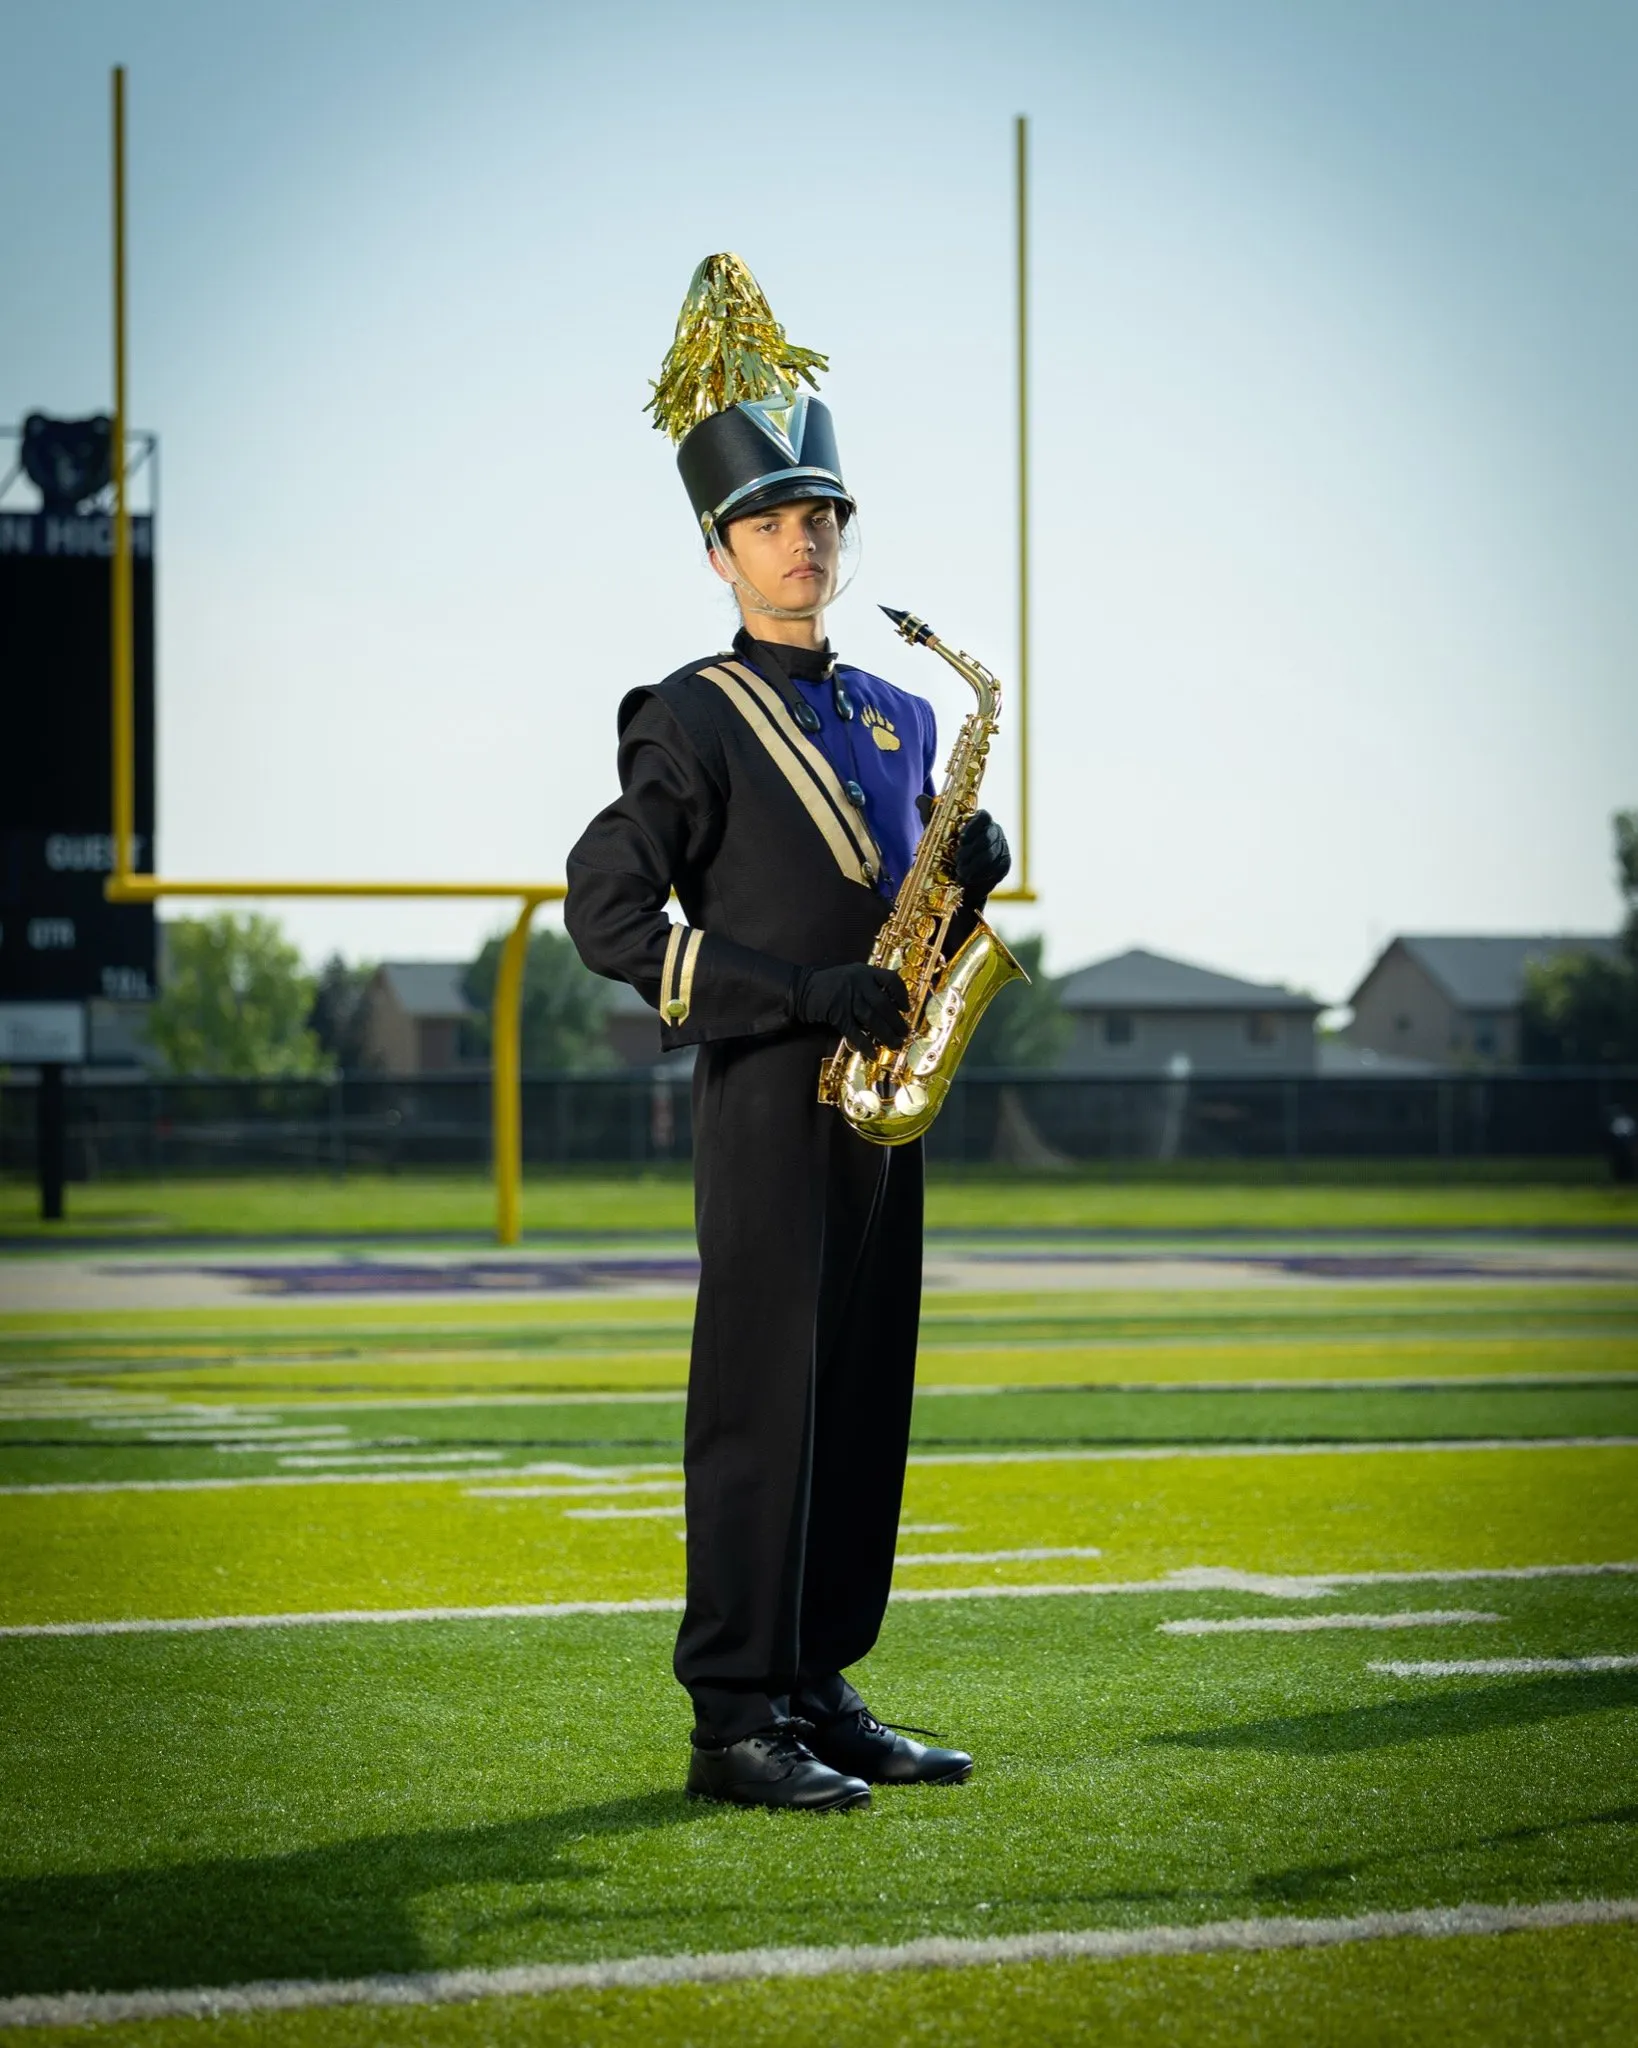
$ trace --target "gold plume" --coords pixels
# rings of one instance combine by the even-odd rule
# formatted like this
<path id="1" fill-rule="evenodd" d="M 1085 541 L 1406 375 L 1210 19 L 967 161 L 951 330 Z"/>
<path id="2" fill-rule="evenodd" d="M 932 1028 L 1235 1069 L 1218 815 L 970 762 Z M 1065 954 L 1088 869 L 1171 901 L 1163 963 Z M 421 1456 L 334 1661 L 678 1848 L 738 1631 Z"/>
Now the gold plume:
<path id="1" fill-rule="evenodd" d="M 695 271 L 677 321 L 675 336 L 645 409 L 654 413 L 654 425 L 678 443 L 695 426 L 738 403 L 795 394 L 798 378 L 817 390 L 814 372 L 829 369 L 826 356 L 791 343 L 750 270 L 736 254 L 725 252 L 706 257 Z"/>

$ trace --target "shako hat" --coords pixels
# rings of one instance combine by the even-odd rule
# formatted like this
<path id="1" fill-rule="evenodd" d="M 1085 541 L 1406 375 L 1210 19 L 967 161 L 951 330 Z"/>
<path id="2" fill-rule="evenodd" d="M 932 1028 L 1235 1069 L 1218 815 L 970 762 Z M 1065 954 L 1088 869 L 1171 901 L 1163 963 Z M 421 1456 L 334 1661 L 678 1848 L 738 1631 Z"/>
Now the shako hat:
<path id="1" fill-rule="evenodd" d="M 842 480 L 830 411 L 811 391 L 817 389 L 814 372 L 829 368 L 825 356 L 790 343 L 749 268 L 735 253 L 709 255 L 696 269 L 677 322 L 675 337 L 645 410 L 653 412 L 655 426 L 678 443 L 678 466 L 693 509 L 708 544 L 727 523 L 777 504 L 816 498 L 833 499 L 851 515 L 855 503 Z"/>

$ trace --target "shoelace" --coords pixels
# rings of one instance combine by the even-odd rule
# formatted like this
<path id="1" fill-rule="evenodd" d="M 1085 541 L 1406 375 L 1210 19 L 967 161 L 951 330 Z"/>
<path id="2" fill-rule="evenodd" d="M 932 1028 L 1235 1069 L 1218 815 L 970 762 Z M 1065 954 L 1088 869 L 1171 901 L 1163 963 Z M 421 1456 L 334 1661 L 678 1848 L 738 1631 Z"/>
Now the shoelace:
<path id="1" fill-rule="evenodd" d="M 815 1723 L 800 1716 L 792 1716 L 757 1732 L 758 1738 L 767 1744 L 771 1753 L 782 1759 L 791 1759 L 793 1749 L 811 1755 L 806 1739 L 817 1732 Z M 856 1710 L 855 1718 L 865 1733 L 895 1732 L 920 1736 L 936 1742 L 943 1740 L 938 1732 L 912 1725 L 880 1722 L 866 1710 Z"/>
<path id="2" fill-rule="evenodd" d="M 859 1718 L 865 1732 L 900 1732 L 924 1737 L 936 1742 L 943 1740 L 938 1732 L 907 1724 L 881 1723 L 867 1711 L 860 1711 Z"/>
<path id="3" fill-rule="evenodd" d="M 766 1743 L 771 1754 L 782 1760 L 794 1760 L 793 1751 L 801 1751 L 804 1756 L 810 1755 L 804 1738 L 815 1732 L 813 1723 L 798 1717 L 791 1717 L 757 1732 L 759 1739 Z"/>

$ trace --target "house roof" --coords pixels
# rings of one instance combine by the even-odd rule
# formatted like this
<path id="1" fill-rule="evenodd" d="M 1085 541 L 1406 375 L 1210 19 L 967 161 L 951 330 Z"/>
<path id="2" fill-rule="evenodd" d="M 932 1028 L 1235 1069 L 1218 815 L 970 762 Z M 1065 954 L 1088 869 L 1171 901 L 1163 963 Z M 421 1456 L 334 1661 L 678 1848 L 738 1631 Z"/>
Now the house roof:
<path id="1" fill-rule="evenodd" d="M 1259 984 L 1136 948 L 1091 964 L 1069 975 L 1060 986 L 1060 1001 L 1068 1010 L 1134 1009 L 1152 1011 L 1287 1010 L 1316 1015 L 1323 1006 L 1315 1000 L 1278 985 Z"/>
<path id="2" fill-rule="evenodd" d="M 464 995 L 461 985 L 469 963 L 462 961 L 383 962 L 378 972 L 401 1009 L 410 1017 L 432 1019 L 463 1019 L 477 1014 Z"/>
<path id="3" fill-rule="evenodd" d="M 1541 934 L 1529 935 L 1401 935 L 1392 941 L 1369 969 L 1350 1000 L 1356 1003 L 1395 946 L 1404 950 L 1453 1003 L 1466 1007 L 1504 1010 L 1518 1006 L 1523 997 L 1526 965 L 1567 953 L 1592 952 L 1614 959 L 1618 954 L 1617 941 L 1604 935 Z"/>

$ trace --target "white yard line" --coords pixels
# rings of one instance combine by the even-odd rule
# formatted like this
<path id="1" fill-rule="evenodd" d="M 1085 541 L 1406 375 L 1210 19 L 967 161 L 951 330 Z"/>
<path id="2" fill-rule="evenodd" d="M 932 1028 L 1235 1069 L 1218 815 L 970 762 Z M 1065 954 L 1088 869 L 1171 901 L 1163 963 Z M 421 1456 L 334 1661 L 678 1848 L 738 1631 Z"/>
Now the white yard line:
<path id="1" fill-rule="evenodd" d="M 582 1614 L 609 1616 L 682 1611 L 681 1597 L 369 1610 L 343 1610 L 254 1615 L 76 1621 L 0 1625 L 0 1638 L 213 1632 L 222 1630 L 459 1620 L 547 1619 Z M 893 1604 L 981 1600 L 1174 1594 L 1195 1591 L 1211 1568 L 1185 1569 L 1151 1580 L 893 1589 Z M 1623 1563 L 1470 1570 L 1420 1574 L 1338 1575 L 1337 1583 L 1401 1582 L 1407 1577 L 1452 1580 L 1577 1577 L 1638 1573 L 1638 1563 Z M 1209 1586 L 1222 1585 L 1225 1574 L 1212 1574 L 1203 1580 Z M 1333 1581 L 1313 1581 L 1327 1591 Z"/>
<path id="2" fill-rule="evenodd" d="M 365 1451 L 283 1455 L 278 1460 L 282 1467 L 306 1470 L 342 1466 L 390 1465 L 398 1468 L 467 1465 L 499 1462 L 506 1454 L 496 1448 L 429 1452 L 403 1451 Z"/>
<path id="3" fill-rule="evenodd" d="M 1314 1588 L 1323 1596 L 1338 1587 L 1352 1585 L 1423 1584 L 1470 1581 L 1509 1581 L 1554 1578 L 1638 1574 L 1638 1562 L 1610 1562 L 1593 1564 L 1580 1563 L 1501 1567 L 1472 1567 L 1434 1570 L 1388 1570 L 1349 1572 L 1298 1577 L 1283 1583 Z M 1214 1585 L 1229 1588 L 1231 1575 L 1208 1567 L 1191 1569 L 1187 1575 L 1195 1586 Z M 1235 1591 L 1241 1589 L 1240 1581 L 1253 1575 L 1233 1575 Z M 1247 1583 L 1244 1590 L 1267 1590 Z M 1270 1579 L 1269 1586 L 1281 1583 Z"/>
<path id="4" fill-rule="evenodd" d="M 76 1402 L 19 1408 L 9 1405 L 0 1406 L 0 1424 L 38 1423 L 44 1421 L 63 1423 L 83 1423 L 92 1428 L 106 1428 L 109 1410 L 102 1408 L 90 1409 Z M 169 1419 L 165 1404 L 158 1402 L 140 1409 L 119 1407 L 120 1427 L 145 1428 Z"/>
<path id="5" fill-rule="evenodd" d="M 0 1626 L 0 1637 L 68 1637 L 192 1633 L 367 1624 L 556 1619 L 584 1615 L 624 1615 L 682 1611 L 681 1597 L 614 1601 L 578 1601 L 370 1610 L 338 1610 L 301 1613 L 73 1622 Z"/>
<path id="6" fill-rule="evenodd" d="M 925 1384 L 916 1389 L 920 1397 L 991 1397 L 999 1395 L 1259 1393 L 1441 1391 L 1466 1391 L 1638 1385 L 1638 1372 L 1474 1374 L 1404 1377 L 1336 1377 L 1238 1380 L 1094 1381 Z M 683 1405 L 687 1390 L 679 1385 L 645 1389 L 564 1389 L 529 1392 L 332 1396 L 315 1394 L 279 1399 L 245 1411 L 222 1411 L 240 1421 L 330 1410 L 348 1412 L 601 1405 Z M 66 1406 L 14 1407 L 15 1399 L 0 1402 L 0 1419 L 28 1420 L 45 1413 L 68 1420 L 83 1406 L 86 1420 L 95 1412 L 97 1428 L 145 1427 L 157 1410 L 172 1427 L 199 1404 L 170 1404 L 165 1397 L 111 1396 L 109 1404 L 132 1411 L 129 1420 L 104 1419 L 104 1409 L 84 1407 L 87 1397 L 65 1396 Z M 140 1397 L 144 1412 L 134 1412 Z"/>
<path id="7" fill-rule="evenodd" d="M 1329 1579 L 1313 1576 L 1247 1571 L 1226 1567 L 1196 1566 L 1175 1569 L 1166 1575 L 1179 1589 L 1233 1591 L 1291 1600 L 1316 1600 L 1331 1597 L 1336 1587 Z"/>
<path id="8" fill-rule="evenodd" d="M 637 1519 L 682 1516 L 685 1512 L 685 1504 L 678 1502 L 627 1508 L 615 1507 L 591 1507 L 569 1508 L 564 1511 L 565 1518 L 583 1520 Z"/>
<path id="9" fill-rule="evenodd" d="M 552 1390 L 533 1392 L 464 1393 L 448 1395 L 382 1395 L 333 1397 L 317 1394 L 268 1404 L 282 1414 L 319 1410 L 370 1411 L 527 1407 L 546 1406 L 684 1404 L 687 1389 L 677 1386 L 648 1389 Z M 564 1355 L 554 1351 L 553 1358 Z"/>
<path id="10" fill-rule="evenodd" d="M 628 1495 L 641 1493 L 670 1492 L 681 1488 L 684 1482 L 680 1474 L 674 1480 L 622 1481 L 560 1485 L 467 1487 L 465 1497 L 510 1500 L 579 1497 L 594 1495 Z"/>
<path id="11" fill-rule="evenodd" d="M 349 1430 L 343 1425 L 331 1431 L 312 1431 L 299 1442 L 288 1439 L 237 1438 L 218 1440 L 207 1440 L 195 1446 L 223 1456 L 250 1455 L 339 1448 L 350 1444 L 354 1441 Z"/>
<path id="12" fill-rule="evenodd" d="M 157 1414 L 150 1412 L 137 1417 L 123 1416 L 115 1418 L 101 1416 L 89 1418 L 89 1427 L 105 1432 L 151 1430 L 157 1422 L 169 1431 L 184 1432 L 192 1436 L 224 1435 L 240 1429 L 270 1430 L 280 1428 L 278 1413 L 263 1409 L 247 1410 L 237 1407 L 201 1408 L 194 1404 L 178 1404 Z"/>
<path id="13" fill-rule="evenodd" d="M 0 1418 L 15 1419 L 46 1413 L 55 1415 L 78 1414 L 90 1417 L 129 1416 L 196 1407 L 202 1404 L 177 1402 L 167 1395 L 44 1385 L 33 1391 L 7 1384 L 5 1374 L 0 1375 Z M 121 1426 L 96 1422 L 94 1426 Z"/>
<path id="14" fill-rule="evenodd" d="M 1104 1554 L 1099 1547 L 1037 1547 L 900 1554 L 895 1559 L 896 1566 L 936 1566 L 957 1564 L 1038 1561 L 1066 1558 L 1095 1558 Z"/>
<path id="15" fill-rule="evenodd" d="M 989 1315 L 949 1317 L 924 1315 L 918 1358 L 929 1366 L 940 1359 L 1016 1353 L 1070 1357 L 1115 1354 L 1209 1354 L 1235 1351 L 1364 1350 L 1436 1350 L 1461 1345 L 1478 1346 L 1497 1333 L 1493 1330 L 1437 1328 L 1319 1333 L 1315 1328 L 1220 1334 L 1199 1330 L 1177 1335 L 1149 1335 L 1138 1332 L 1113 1336 L 1086 1335 L 1071 1326 L 1066 1332 L 1017 1334 L 1015 1324 L 992 1335 L 958 1336 L 952 1331 L 975 1320 L 990 1321 Z M 1605 1300 L 1600 1306 L 1603 1325 L 1590 1328 L 1580 1322 L 1530 1326 L 1523 1334 L 1534 1343 L 1573 1343 L 1585 1337 L 1600 1339 L 1626 1334 L 1616 1323 L 1631 1313 L 1629 1300 Z M 593 1356 L 598 1353 L 568 1353 L 566 1349 L 553 1355 Z M 1458 1371 L 1449 1376 L 1459 1383 L 1468 1376 Z M 661 1353 L 661 1346 L 644 1347 L 644 1353 Z M 1223 1382 L 1231 1388 L 1250 1383 L 1235 1380 Z M 1624 1294 L 1631 1294 L 1633 1282 L 1622 1282 Z M 1382 1384 L 1367 1374 L 1359 1376 L 1372 1384 Z M 940 1298 L 937 1307 L 943 1309 L 949 1297 Z M 686 1351 L 685 1339 L 675 1349 Z"/>
<path id="16" fill-rule="evenodd" d="M 1171 1590 L 1240 1592 L 1287 1600 L 1317 1600 L 1332 1597 L 1341 1587 L 1407 1584 L 1435 1584 L 1480 1581 L 1520 1581 L 1614 1575 L 1638 1575 L 1638 1562 L 1608 1562 L 1496 1567 L 1462 1567 L 1414 1570 L 1385 1570 L 1311 1574 L 1262 1573 L 1217 1566 L 1180 1567 L 1167 1573 L 1167 1582 Z"/>
<path id="17" fill-rule="evenodd" d="M 169 1428 L 144 1431 L 141 1442 L 202 1448 L 217 1452 L 266 1449 L 290 1450 L 296 1448 L 349 1442 L 352 1436 L 346 1423 L 328 1426 L 314 1425 L 281 1429 L 235 1429 L 217 1432 L 178 1431 Z"/>
<path id="18" fill-rule="evenodd" d="M 1389 1630 L 1498 1622 L 1505 1618 L 1497 1613 L 1468 1610 L 1435 1610 L 1399 1613 L 1328 1613 L 1320 1615 L 1247 1616 L 1217 1619 L 1189 1618 L 1157 1623 L 1157 1631 L 1181 1637 L 1241 1633 L 1292 1633 L 1337 1630 Z"/>
<path id="19" fill-rule="evenodd" d="M 1425 1453 L 1444 1453 L 1638 1447 L 1638 1435 L 1516 1438 L 1425 1439 L 1381 1441 L 1130 1446 L 1006 1452 L 948 1452 L 910 1455 L 911 1466 L 936 1466 L 960 1464 L 991 1465 L 1062 1462 L 1144 1462 L 1174 1459 L 1215 1459 Z"/>
<path id="20" fill-rule="evenodd" d="M 471 1473 L 463 1471 L 395 1471 L 385 1472 L 305 1472 L 183 1479 L 59 1482 L 0 1485 L 0 1495 L 100 1494 L 129 1492 L 154 1493 L 239 1490 L 248 1488 L 338 1485 L 431 1484 L 470 1479 Z M 514 1469 L 517 1477 L 540 1473 L 589 1477 L 600 1473 L 665 1472 L 682 1472 L 678 1462 L 598 1466 L 566 1462 L 536 1463 Z M 497 1489 L 526 1497 L 531 1488 Z"/>
<path id="21" fill-rule="evenodd" d="M 1046 1962 L 1327 1948 L 1383 1939 L 1442 1939 L 1638 1922 L 1638 1898 L 1593 1899 L 1502 1906 L 1475 1904 L 1331 1918 L 1273 1917 L 1188 1925 L 1166 1924 L 1123 1930 L 1089 1929 L 969 1938 L 930 1936 L 894 1945 L 764 1948 L 701 1954 L 650 1955 L 590 1963 L 533 1964 L 344 1979 L 295 1979 L 165 1990 L 36 1994 L 0 1999 L 0 2026 L 81 2025 L 156 2018 L 217 2016 L 351 2006 L 428 2006 L 590 1989 L 633 1989 L 765 1979 L 796 1979 Z"/>
<path id="22" fill-rule="evenodd" d="M 1503 1676 L 1638 1670 L 1638 1655 L 1595 1655 L 1578 1658 L 1529 1658 L 1435 1661 L 1384 1661 L 1368 1663 L 1367 1670 L 1398 1677 Z"/>
<path id="23" fill-rule="evenodd" d="M 1110 1394 L 1290 1393 L 1323 1392 L 1464 1392 L 1638 1385 L 1638 1372 L 1614 1370 L 1505 1374 L 1483 1373 L 1404 1377 L 1328 1377 L 1144 1381 L 1091 1381 L 924 1384 L 916 1388 L 919 1397 Z M 1396 1341 L 1374 1336 L 1343 1341 L 1379 1343 Z M 1161 1348 L 1155 1340 L 1137 1340 L 1145 1348 Z M 1020 1349 L 1011 1344 L 975 1348 Z"/>
<path id="24" fill-rule="evenodd" d="M 1032 1464 L 1164 1461 L 1174 1459 L 1254 1459 L 1286 1457 L 1432 1453 L 1481 1453 L 1575 1449 L 1628 1449 L 1638 1447 L 1638 1436 L 1617 1435 L 1543 1438 L 1457 1439 L 1279 1444 L 1157 1446 L 992 1452 L 911 1454 L 911 1468 Z M 213 1490 L 272 1485 L 433 1482 L 460 1474 L 395 1472 L 388 1474 L 292 1474 L 186 1479 L 21 1483 L 0 1485 L 0 1496 L 12 1495 Z M 526 1477 L 537 1473 L 596 1470 L 557 1462 L 533 1462 L 511 1470 L 506 1476 Z M 681 1470 L 675 1460 L 615 1468 L 626 1470 Z"/>

